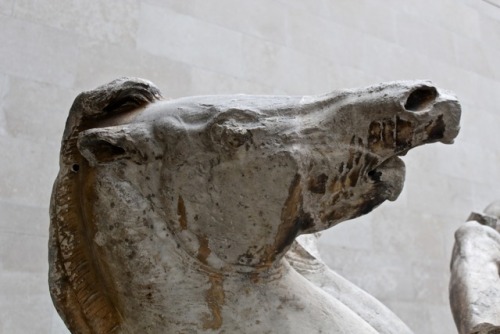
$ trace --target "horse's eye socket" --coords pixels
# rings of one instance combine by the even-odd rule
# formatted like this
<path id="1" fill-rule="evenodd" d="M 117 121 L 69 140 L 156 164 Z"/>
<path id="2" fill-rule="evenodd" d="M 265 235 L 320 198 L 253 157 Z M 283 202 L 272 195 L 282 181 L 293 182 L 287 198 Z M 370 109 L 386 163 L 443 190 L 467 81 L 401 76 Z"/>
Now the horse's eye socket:
<path id="1" fill-rule="evenodd" d="M 115 145 L 103 140 L 99 140 L 92 143 L 92 150 L 97 160 L 101 162 L 107 162 L 116 160 L 116 158 L 121 156 L 125 154 L 125 149 L 116 145 Z"/>

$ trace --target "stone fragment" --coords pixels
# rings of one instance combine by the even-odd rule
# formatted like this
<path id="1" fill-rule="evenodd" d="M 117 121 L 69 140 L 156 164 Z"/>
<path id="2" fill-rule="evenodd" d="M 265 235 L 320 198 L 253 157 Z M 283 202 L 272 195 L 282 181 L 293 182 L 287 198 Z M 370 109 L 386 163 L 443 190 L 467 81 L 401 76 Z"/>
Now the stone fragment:
<path id="1" fill-rule="evenodd" d="M 452 143 L 459 130 L 460 106 L 455 97 L 426 81 L 392 82 L 360 89 L 342 90 L 319 96 L 204 96 L 165 100 L 153 84 L 142 79 L 121 78 L 77 97 L 70 111 L 62 141 L 59 174 L 55 182 L 51 205 L 50 256 L 50 290 L 56 308 L 70 330 L 75 333 L 367 333 L 410 333 L 409 329 L 379 302 L 330 270 L 314 254 L 314 242 L 295 241 L 298 236 L 322 231 L 346 220 L 366 214 L 386 200 L 395 200 L 403 188 L 405 166 L 399 156 L 420 145 L 437 142 Z"/>
<path id="2" fill-rule="evenodd" d="M 455 242 L 451 261 L 450 296 L 450 303 L 456 326 L 460 334 L 491 334 L 500 333 L 500 278 L 499 274 L 500 252 L 500 236 L 498 222 L 500 218 L 500 201 L 495 201 L 486 208 L 483 214 L 473 212 L 465 224 L 458 229 L 455 234 Z"/>

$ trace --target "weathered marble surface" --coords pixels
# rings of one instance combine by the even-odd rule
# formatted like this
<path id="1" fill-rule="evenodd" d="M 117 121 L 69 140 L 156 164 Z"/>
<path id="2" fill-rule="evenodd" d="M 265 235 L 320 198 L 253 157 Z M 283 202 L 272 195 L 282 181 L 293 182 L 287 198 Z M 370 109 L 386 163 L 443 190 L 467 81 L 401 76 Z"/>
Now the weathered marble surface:
<path id="1" fill-rule="evenodd" d="M 451 261 L 450 302 L 456 325 L 460 334 L 491 334 L 500 333 L 500 243 L 500 225 L 498 221 L 500 217 L 500 200 L 490 204 L 484 211 L 484 215 L 473 213 L 468 222 L 459 228 L 455 234 L 455 243 Z"/>
<path id="2" fill-rule="evenodd" d="M 54 304 L 73 333 L 214 333 L 409 333 L 408 328 L 378 302 L 330 270 L 314 256 L 307 241 L 293 242 L 297 236 L 323 230 L 341 222 L 367 213 L 386 200 L 396 200 L 404 183 L 404 164 L 398 156 L 419 145 L 436 142 L 451 143 L 459 131 L 460 106 L 453 96 L 424 81 L 388 83 L 357 90 L 344 90 L 321 96 L 288 97 L 284 96 L 205 96 L 166 101 L 151 83 L 137 79 L 123 78 L 77 97 L 71 109 L 62 143 L 59 175 L 55 183 L 51 204 L 50 285 Z"/>

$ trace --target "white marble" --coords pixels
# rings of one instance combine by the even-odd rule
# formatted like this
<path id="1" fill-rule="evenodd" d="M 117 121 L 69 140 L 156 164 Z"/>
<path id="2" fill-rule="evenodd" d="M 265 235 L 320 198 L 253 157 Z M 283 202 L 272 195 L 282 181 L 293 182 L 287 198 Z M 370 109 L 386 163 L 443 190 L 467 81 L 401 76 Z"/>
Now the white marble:
<path id="1" fill-rule="evenodd" d="M 450 297 L 450 304 L 459 334 L 492 333 L 500 331 L 500 285 L 499 277 L 500 243 L 500 225 L 497 221 L 500 217 L 500 201 L 496 201 L 487 206 L 483 215 L 490 219 L 487 225 L 482 219 L 481 214 L 476 214 L 457 230 L 455 234 L 455 243 L 451 260 Z"/>
<path id="2" fill-rule="evenodd" d="M 418 146 L 438 142 L 450 144 L 458 134 L 461 109 L 455 97 L 425 81 L 392 82 L 359 89 L 343 90 L 316 96 L 284 96 L 216 95 L 164 100 L 156 87 L 146 80 L 122 78 L 77 96 L 69 113 L 61 148 L 60 171 L 54 185 L 51 204 L 50 263 L 49 284 L 55 305 L 71 331 L 135 333 L 140 332 L 188 332 L 209 333 L 215 331 L 258 333 L 266 332 L 285 333 L 372 333 L 399 334 L 411 332 L 394 314 L 373 298 L 331 270 L 307 251 L 312 243 L 294 243 L 296 236 L 322 231 L 345 221 L 368 213 L 387 200 L 394 202 L 402 191 L 406 167 L 399 156 Z M 371 265 L 371 270 L 381 276 L 387 293 L 398 289 L 406 272 L 397 266 L 379 271 Z M 382 282 L 365 277 L 365 284 Z M 420 241 L 432 242 L 426 234 Z"/>

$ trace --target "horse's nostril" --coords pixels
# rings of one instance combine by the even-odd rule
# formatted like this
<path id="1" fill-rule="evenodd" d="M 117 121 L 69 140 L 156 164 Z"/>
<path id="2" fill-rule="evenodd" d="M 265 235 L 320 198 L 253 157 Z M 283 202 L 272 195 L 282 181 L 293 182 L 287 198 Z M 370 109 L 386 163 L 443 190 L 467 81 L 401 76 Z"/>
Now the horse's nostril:
<path id="1" fill-rule="evenodd" d="M 421 111 L 433 104 L 436 99 L 438 95 L 436 88 L 427 86 L 423 86 L 416 89 L 409 95 L 404 106 L 406 110 L 411 111 Z"/>

